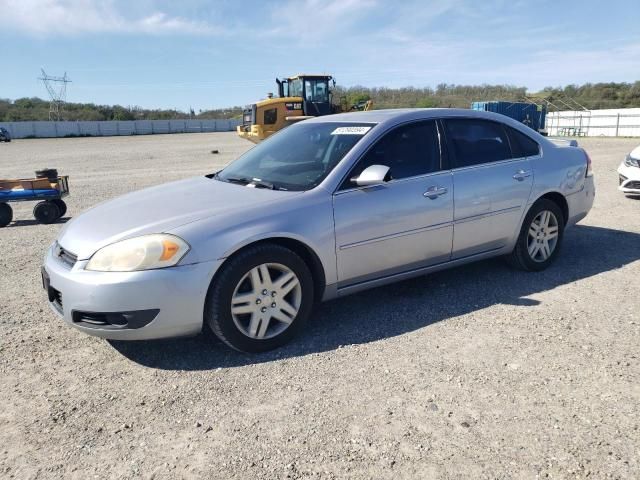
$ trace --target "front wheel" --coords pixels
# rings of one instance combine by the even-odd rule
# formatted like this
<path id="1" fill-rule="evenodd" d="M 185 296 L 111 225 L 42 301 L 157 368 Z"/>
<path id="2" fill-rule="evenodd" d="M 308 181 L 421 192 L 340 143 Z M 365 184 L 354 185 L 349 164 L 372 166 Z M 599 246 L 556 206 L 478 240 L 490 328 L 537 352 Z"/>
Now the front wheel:
<path id="1" fill-rule="evenodd" d="M 511 264 L 518 268 L 529 271 L 539 271 L 548 267 L 556 258 L 562 241 L 565 223 L 562 211 L 557 204 L 547 199 L 540 199 L 531 207 L 524 220 L 516 245 L 508 258 Z"/>
<path id="2" fill-rule="evenodd" d="M 313 278 L 307 265 L 296 253 L 279 245 L 265 244 L 251 247 L 226 262 L 209 288 L 204 314 L 206 322 L 217 337 L 234 349 L 246 352 L 260 352 L 274 349 L 288 342 L 303 328 L 311 312 L 314 301 Z"/>

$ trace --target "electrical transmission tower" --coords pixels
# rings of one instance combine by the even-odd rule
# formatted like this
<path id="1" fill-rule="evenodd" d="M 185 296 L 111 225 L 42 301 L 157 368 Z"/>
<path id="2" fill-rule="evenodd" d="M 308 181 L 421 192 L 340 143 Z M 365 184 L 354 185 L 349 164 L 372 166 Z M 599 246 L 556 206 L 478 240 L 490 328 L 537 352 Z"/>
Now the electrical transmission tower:
<path id="1" fill-rule="evenodd" d="M 46 88 L 50 97 L 50 103 L 49 120 L 58 121 L 62 119 L 61 116 L 66 98 L 66 85 L 72 81 L 67 78 L 66 71 L 63 77 L 48 76 L 42 67 L 41 69 L 42 76 L 37 78 L 42 81 Z"/>

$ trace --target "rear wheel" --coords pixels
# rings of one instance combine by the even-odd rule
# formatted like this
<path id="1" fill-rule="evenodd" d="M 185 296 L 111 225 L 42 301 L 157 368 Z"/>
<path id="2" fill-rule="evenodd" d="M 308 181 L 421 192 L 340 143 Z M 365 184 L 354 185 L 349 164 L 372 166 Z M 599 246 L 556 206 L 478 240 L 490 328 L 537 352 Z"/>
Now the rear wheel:
<path id="1" fill-rule="evenodd" d="M 0 203 L 0 227 L 4 227 L 8 225 L 12 221 L 13 217 L 13 213 L 12 209 L 10 205 L 6 203 Z"/>
<path id="2" fill-rule="evenodd" d="M 59 199 L 55 199 L 50 201 L 55 204 L 58 207 L 59 211 L 59 218 L 63 217 L 66 214 L 67 210 L 67 206 L 66 204 L 63 200 Z"/>
<path id="3" fill-rule="evenodd" d="M 232 258 L 225 264 L 210 286 L 205 307 L 205 321 L 218 338 L 236 350 L 248 352 L 261 352 L 276 348 L 288 342 L 303 328 L 312 310 L 314 293 L 312 276 L 305 262 L 295 253 L 278 245 L 263 244 L 251 247 Z"/>
<path id="4" fill-rule="evenodd" d="M 557 204 L 547 199 L 539 199 L 531 208 L 525 218 L 515 247 L 509 258 L 510 263 L 517 268 L 529 271 L 539 271 L 548 267 L 556 258 L 562 241 L 565 223 L 562 211 Z"/>
<path id="5" fill-rule="evenodd" d="M 34 207 L 33 214 L 37 221 L 44 224 L 49 224 L 55 222 L 60 216 L 60 211 L 57 205 L 50 201 L 44 201 L 39 203 Z"/>

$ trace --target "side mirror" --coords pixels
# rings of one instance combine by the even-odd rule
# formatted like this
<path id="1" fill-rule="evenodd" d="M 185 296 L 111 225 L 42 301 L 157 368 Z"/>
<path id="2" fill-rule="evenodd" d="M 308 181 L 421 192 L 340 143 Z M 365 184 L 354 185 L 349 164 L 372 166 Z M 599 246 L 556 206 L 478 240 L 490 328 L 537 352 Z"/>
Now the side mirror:
<path id="1" fill-rule="evenodd" d="M 359 176 L 351 179 L 351 182 L 355 183 L 359 186 L 367 186 L 378 185 L 388 181 L 391 179 L 389 167 L 382 165 L 371 165 L 361 172 Z"/>

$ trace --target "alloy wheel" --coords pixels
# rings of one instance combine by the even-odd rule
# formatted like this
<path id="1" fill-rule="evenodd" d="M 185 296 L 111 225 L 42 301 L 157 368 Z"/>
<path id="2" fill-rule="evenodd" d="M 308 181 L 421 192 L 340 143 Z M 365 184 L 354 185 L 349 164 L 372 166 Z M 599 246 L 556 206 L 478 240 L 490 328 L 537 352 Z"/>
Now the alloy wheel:
<path id="1" fill-rule="evenodd" d="M 294 272 L 286 266 L 278 263 L 264 263 L 253 268 L 243 276 L 234 291 L 231 301 L 231 314 L 236 327 L 249 338 L 263 340 L 275 337 L 285 331 L 295 319 L 299 311 L 302 300 L 302 289 L 300 281 Z"/>
<path id="2" fill-rule="evenodd" d="M 552 255 L 556 248 L 558 242 L 559 228 L 557 218 L 554 213 L 548 210 L 543 210 L 536 215 L 531 223 L 528 233 L 527 246 L 529 255 L 532 260 L 536 262 L 544 262 Z"/>

